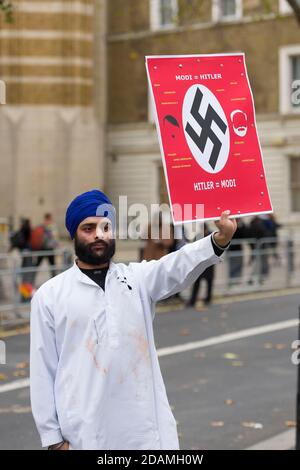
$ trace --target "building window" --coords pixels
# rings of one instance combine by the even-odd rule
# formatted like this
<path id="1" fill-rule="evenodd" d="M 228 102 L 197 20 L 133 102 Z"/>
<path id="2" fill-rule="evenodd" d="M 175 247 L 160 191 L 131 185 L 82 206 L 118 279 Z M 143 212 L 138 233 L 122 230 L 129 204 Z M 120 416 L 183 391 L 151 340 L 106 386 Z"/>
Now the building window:
<path id="1" fill-rule="evenodd" d="M 223 21 L 229 21 L 236 20 L 242 18 L 242 0 L 213 0 L 212 5 L 212 18 L 214 22 Z"/>
<path id="2" fill-rule="evenodd" d="M 280 112 L 283 114 L 296 113 L 300 113 L 300 45 L 282 47 L 279 52 L 280 96 Z"/>
<path id="3" fill-rule="evenodd" d="M 176 26 L 177 21 L 178 7 L 178 0 L 150 0 L 150 16 L 151 22 L 150 20 L 152 30 L 157 30 Z"/>
<path id="4" fill-rule="evenodd" d="M 300 212 L 300 157 L 293 157 L 291 158 L 290 159 L 290 184 L 291 204 L 291 212 Z"/>
<path id="5" fill-rule="evenodd" d="M 279 12 L 282 14 L 289 14 L 293 13 L 293 11 L 288 2 L 286 1 L 288 0 L 279 0 Z M 300 0 L 296 0 L 299 6 L 300 6 Z"/>

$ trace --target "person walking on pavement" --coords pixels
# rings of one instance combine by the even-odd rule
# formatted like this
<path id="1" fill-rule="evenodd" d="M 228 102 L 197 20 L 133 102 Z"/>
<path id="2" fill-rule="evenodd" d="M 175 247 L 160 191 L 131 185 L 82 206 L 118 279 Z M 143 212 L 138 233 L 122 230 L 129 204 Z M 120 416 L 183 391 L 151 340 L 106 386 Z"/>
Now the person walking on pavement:
<path id="1" fill-rule="evenodd" d="M 249 229 L 241 218 L 237 220 L 237 229 L 235 233 L 231 244 L 228 250 L 228 263 L 229 273 L 228 271 L 229 279 L 229 287 L 233 286 L 241 282 L 242 278 L 244 261 L 243 245 L 241 240 L 248 238 L 249 234 Z"/>
<path id="2" fill-rule="evenodd" d="M 53 217 L 51 213 L 44 214 L 44 219 L 43 224 L 37 227 L 32 231 L 31 240 L 32 249 L 35 251 L 44 251 L 49 253 L 45 254 L 42 254 L 37 257 L 36 268 L 38 268 L 42 262 L 46 257 L 51 267 L 51 275 L 52 277 L 56 275 L 55 268 L 55 256 L 53 252 L 58 246 L 58 239 L 57 230 L 56 226 L 53 221 Z"/>
<path id="3" fill-rule="evenodd" d="M 31 402 L 33 414 L 43 447 L 62 450 L 75 449 L 137 450 L 142 449 L 179 449 L 179 444 L 175 420 L 169 404 L 156 352 L 152 324 L 155 314 L 155 303 L 191 285 L 208 266 L 221 262 L 221 255 L 228 246 L 236 229 L 236 220 L 228 218 L 230 211 L 224 211 L 216 225 L 218 229 L 213 234 L 186 246 L 157 260 L 136 262 L 127 265 L 111 261 L 115 252 L 115 227 L 114 212 L 109 198 L 100 190 L 91 190 L 76 197 L 70 204 L 66 213 L 66 226 L 73 240 L 77 258 L 71 268 L 44 283 L 33 296 L 31 311 L 30 375 Z"/>
<path id="4" fill-rule="evenodd" d="M 21 280 L 18 286 L 18 290 L 20 294 L 20 302 L 26 302 L 30 301 L 34 291 L 33 287 L 34 275 L 34 265 L 33 261 L 31 243 L 30 244 L 32 230 L 31 223 L 30 219 L 25 218 L 21 220 L 21 224 L 19 230 L 13 233 L 10 240 L 11 244 L 10 250 L 16 248 L 19 250 L 21 257 L 21 272 L 20 276 Z M 32 270 L 28 269 L 32 267 Z"/>
<path id="5" fill-rule="evenodd" d="M 144 260 L 149 261 L 154 260 L 158 260 L 170 252 L 174 244 L 174 229 L 172 225 L 167 223 L 163 221 L 163 216 L 160 212 L 158 219 L 158 230 L 154 230 L 156 237 L 152 237 L 152 227 L 150 223 L 147 228 L 146 240 L 143 247 L 142 246 L 140 260 Z"/>
<path id="6" fill-rule="evenodd" d="M 259 284 L 263 284 L 264 281 L 268 275 L 270 270 L 269 262 L 268 245 L 269 242 L 264 242 L 264 238 L 266 241 L 270 237 L 270 233 L 266 228 L 263 216 L 255 216 L 251 221 L 248 230 L 248 234 L 249 238 L 255 239 L 255 242 L 251 242 L 250 246 L 252 253 L 250 261 L 253 265 L 252 273 L 248 283 L 252 284 L 256 278 Z"/>
<path id="7" fill-rule="evenodd" d="M 206 295 L 204 299 L 204 305 L 210 305 L 212 300 L 212 296 L 214 276 L 214 265 L 210 265 L 212 266 L 207 267 L 203 273 L 196 280 L 192 288 L 191 297 L 187 303 L 187 307 L 194 307 L 197 301 L 199 289 L 201 284 L 201 280 L 205 280 L 207 285 L 206 288 Z M 204 223 L 204 237 L 207 237 L 211 233 L 208 229 L 207 223 Z"/>

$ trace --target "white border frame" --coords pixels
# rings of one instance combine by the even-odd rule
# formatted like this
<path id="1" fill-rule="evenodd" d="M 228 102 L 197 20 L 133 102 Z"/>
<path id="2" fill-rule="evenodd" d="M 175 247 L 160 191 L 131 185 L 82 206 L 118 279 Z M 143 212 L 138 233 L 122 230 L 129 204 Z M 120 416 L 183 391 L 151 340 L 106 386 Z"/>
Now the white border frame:
<path id="1" fill-rule="evenodd" d="M 300 42 L 299 44 L 281 47 L 279 50 L 279 108 L 280 114 L 300 114 L 300 107 L 293 107 L 291 103 L 291 95 L 293 91 L 291 85 L 291 65 L 290 58 L 293 56 L 300 56 Z"/>
<path id="2" fill-rule="evenodd" d="M 148 119 L 148 123 L 153 124 L 155 124 L 155 117 L 154 102 L 151 93 L 151 86 L 149 82 L 148 81 L 147 94 L 147 102 L 148 110 L 147 115 Z"/>

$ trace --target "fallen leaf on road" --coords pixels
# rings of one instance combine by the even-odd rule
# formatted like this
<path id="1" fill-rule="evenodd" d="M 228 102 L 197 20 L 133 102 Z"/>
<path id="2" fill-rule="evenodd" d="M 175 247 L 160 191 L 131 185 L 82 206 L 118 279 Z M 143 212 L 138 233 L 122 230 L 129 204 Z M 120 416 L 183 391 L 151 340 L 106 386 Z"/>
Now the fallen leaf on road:
<path id="1" fill-rule="evenodd" d="M 240 435 L 237 435 L 234 439 L 235 442 L 239 442 L 240 440 L 244 439 L 244 436 L 242 434 L 238 434 Z"/>
<path id="2" fill-rule="evenodd" d="M 285 426 L 288 427 L 296 427 L 296 422 L 294 421 L 288 420 L 286 421 L 285 422 Z"/>
<path id="3" fill-rule="evenodd" d="M 236 354 L 232 353 L 226 353 L 222 355 L 223 358 L 228 359 L 236 359 L 240 357 Z"/>
<path id="4" fill-rule="evenodd" d="M 202 352 L 196 352 L 194 355 L 195 358 L 204 358 L 206 357 L 206 353 Z"/>
<path id="5" fill-rule="evenodd" d="M 0 381 L 8 380 L 7 379 L 8 377 L 4 374 L 0 374 Z"/>
<path id="6" fill-rule="evenodd" d="M 13 405 L 13 406 L 6 408 L 0 408 L 0 414 L 11 413 L 31 413 L 31 408 L 30 406 L 22 407 L 19 405 Z"/>
<path id="7" fill-rule="evenodd" d="M 282 350 L 286 348 L 286 345 L 284 344 L 276 344 L 275 348 L 278 350 Z"/>
<path id="8" fill-rule="evenodd" d="M 217 427 L 222 427 L 224 426 L 224 422 L 222 421 L 214 421 L 210 423 L 212 425 L 210 426 Z"/>
<path id="9" fill-rule="evenodd" d="M 203 312 L 207 310 L 207 308 L 205 308 L 201 303 L 197 303 L 199 304 L 196 304 L 195 309 L 197 312 Z"/>
<path id="10" fill-rule="evenodd" d="M 243 422 L 242 425 L 243 427 L 257 429 L 262 429 L 263 427 L 264 426 L 260 423 L 252 422 Z"/>
<path id="11" fill-rule="evenodd" d="M 15 377 L 22 377 L 27 376 L 27 372 L 22 370 L 17 370 L 19 371 L 14 371 L 12 375 Z"/>
<path id="12" fill-rule="evenodd" d="M 28 362 L 19 362 L 21 363 L 17 363 L 16 366 L 17 369 L 23 369 L 28 367 Z"/>
<path id="13" fill-rule="evenodd" d="M 231 364 L 232 366 L 237 367 L 241 367 L 245 364 L 241 361 L 232 361 Z"/>
<path id="14" fill-rule="evenodd" d="M 31 407 L 29 406 L 23 406 L 23 407 L 18 405 L 12 408 L 14 409 L 12 411 L 15 413 L 30 413 L 31 411 Z"/>
<path id="15" fill-rule="evenodd" d="M 265 343 L 264 346 L 265 349 L 272 349 L 273 348 L 273 344 L 271 343 Z"/>
<path id="16" fill-rule="evenodd" d="M 186 336 L 190 334 L 190 330 L 188 328 L 184 328 L 180 330 L 180 335 L 182 336 Z"/>
<path id="17" fill-rule="evenodd" d="M 235 404 L 234 400 L 231 399 L 227 399 L 223 402 L 227 405 L 231 405 Z"/>
<path id="18" fill-rule="evenodd" d="M 208 380 L 206 379 L 201 379 L 197 380 L 197 382 L 199 385 L 203 385 L 208 383 Z"/>
<path id="19" fill-rule="evenodd" d="M 272 409 L 272 412 L 277 413 L 281 411 L 281 409 L 276 407 Z"/>
<path id="20" fill-rule="evenodd" d="M 180 385 L 180 389 L 184 389 L 185 390 L 191 388 L 193 384 L 189 383 L 187 384 L 183 384 L 181 387 Z"/>

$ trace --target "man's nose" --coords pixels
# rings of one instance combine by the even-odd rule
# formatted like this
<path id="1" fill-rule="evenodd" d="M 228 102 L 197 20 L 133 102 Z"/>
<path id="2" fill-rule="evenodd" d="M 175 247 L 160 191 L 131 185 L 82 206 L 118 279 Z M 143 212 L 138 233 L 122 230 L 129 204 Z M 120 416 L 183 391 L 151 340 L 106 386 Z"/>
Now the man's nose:
<path id="1" fill-rule="evenodd" d="M 101 226 L 97 226 L 96 228 L 95 239 L 103 239 L 104 237 L 104 231 L 102 227 Z"/>

